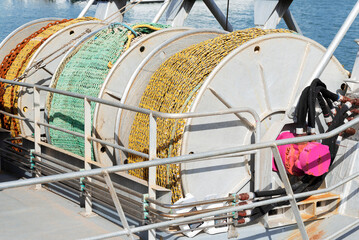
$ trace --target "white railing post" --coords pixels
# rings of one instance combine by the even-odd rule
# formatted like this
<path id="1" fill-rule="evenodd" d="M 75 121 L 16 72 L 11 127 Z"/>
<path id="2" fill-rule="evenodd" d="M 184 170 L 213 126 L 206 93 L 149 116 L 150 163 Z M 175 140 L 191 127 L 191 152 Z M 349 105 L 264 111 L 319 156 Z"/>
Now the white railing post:
<path id="1" fill-rule="evenodd" d="M 33 92 L 34 120 L 34 151 L 41 154 L 41 147 L 40 143 L 41 139 L 41 128 L 39 124 L 41 118 L 40 101 L 40 90 L 36 87 L 34 87 L 33 90 L 34 94 Z M 36 177 L 40 177 L 41 173 L 40 173 L 39 169 L 35 168 L 35 172 Z M 37 184 L 35 188 L 36 190 L 41 189 L 41 184 Z M 41 161 L 41 158 L 37 157 L 38 161 Z"/>
<path id="2" fill-rule="evenodd" d="M 154 160 L 157 156 L 157 124 L 156 119 L 151 112 L 149 115 L 149 161 Z M 156 167 L 154 166 L 149 168 L 148 179 L 148 197 L 154 199 L 156 199 L 156 193 L 153 188 L 156 184 Z M 148 231 L 148 239 L 151 240 L 155 240 L 156 238 L 156 233 L 155 229 L 153 229 Z M 151 205 L 151 207 L 156 207 L 152 205 Z"/>
<path id="3" fill-rule="evenodd" d="M 299 229 L 303 240 L 309 240 L 308 234 L 307 234 L 303 220 L 302 220 L 296 200 L 294 196 L 293 190 L 290 183 L 283 163 L 278 149 L 276 144 L 274 142 L 272 149 L 273 154 L 279 173 L 281 179 L 284 185 L 287 195 L 291 197 L 289 201 Z"/>
<path id="4" fill-rule="evenodd" d="M 91 108 L 91 101 L 90 101 L 86 98 L 84 98 L 84 136 L 85 134 L 84 141 L 84 159 L 85 157 L 84 165 L 84 169 L 87 170 L 91 170 L 91 164 L 90 166 L 91 156 L 91 140 L 89 139 L 91 136 L 92 129 Z M 93 214 L 92 210 L 92 206 L 91 193 L 88 191 L 86 191 L 85 196 L 85 215 L 91 215 Z M 91 182 L 91 178 L 86 179 L 90 182 Z"/>

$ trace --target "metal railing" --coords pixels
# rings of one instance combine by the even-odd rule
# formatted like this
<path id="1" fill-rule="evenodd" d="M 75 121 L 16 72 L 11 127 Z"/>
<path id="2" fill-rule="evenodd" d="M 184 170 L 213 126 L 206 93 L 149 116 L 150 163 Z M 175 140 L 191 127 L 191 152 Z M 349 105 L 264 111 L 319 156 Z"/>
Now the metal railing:
<path id="1" fill-rule="evenodd" d="M 83 137 L 85 142 L 85 171 L 80 171 L 34 178 L 9 182 L 0 183 L 0 190 L 17 187 L 55 182 L 98 175 L 102 175 L 104 177 L 117 211 L 124 226 L 125 230 L 110 234 L 95 237 L 94 239 L 98 239 L 113 236 L 127 235 L 132 236 L 132 234 L 141 231 L 150 231 L 154 238 L 154 230 L 159 228 L 212 216 L 257 207 L 289 200 L 290 204 L 303 239 L 308 239 L 308 237 L 296 201 L 297 198 L 306 197 L 315 194 L 327 192 L 357 177 L 359 173 L 354 174 L 345 180 L 330 188 L 323 189 L 306 193 L 294 194 L 290 184 L 282 161 L 279 154 L 277 146 L 281 145 L 318 140 L 333 137 L 346 129 L 359 123 L 359 118 L 353 120 L 327 133 L 273 141 L 263 142 L 258 142 L 260 135 L 260 120 L 257 114 L 252 110 L 248 108 L 241 108 L 229 109 L 212 113 L 190 113 L 174 114 L 162 113 L 134 107 L 97 98 L 36 85 L 0 79 L 0 81 L 9 84 L 16 84 L 21 86 L 34 88 L 34 106 L 35 118 L 33 120 L 4 113 L 23 121 L 29 121 L 34 123 L 35 148 L 34 155 L 41 156 L 40 137 L 40 126 L 51 127 L 78 136 Z M 205 161 L 211 157 L 221 156 L 231 154 L 252 153 L 265 148 L 271 148 L 277 165 L 279 170 L 279 174 L 284 184 L 287 196 L 248 204 L 244 206 L 232 207 L 172 220 L 159 223 L 155 223 L 135 228 L 129 227 L 119 200 L 116 194 L 111 180 L 107 174 L 117 172 L 124 172 L 135 169 L 144 168 L 150 168 L 149 187 L 149 198 L 155 200 L 151 203 L 156 203 L 155 197 L 151 193 L 151 186 L 155 185 L 156 172 L 152 170 L 157 166 L 167 164 L 184 163 L 190 161 Z M 157 130 L 156 121 L 156 117 L 167 118 L 189 118 L 218 115 L 227 114 L 236 114 L 240 112 L 248 112 L 252 114 L 256 122 L 256 141 L 254 144 L 235 147 L 162 159 L 156 159 L 156 134 Z M 91 136 L 91 112 L 90 103 L 91 101 L 149 115 L 150 125 L 150 149 L 148 157 L 150 161 L 93 169 L 90 164 L 91 158 L 91 141 L 101 141 L 101 143 L 118 148 L 124 151 L 129 151 L 131 150 L 95 138 Z M 49 124 L 40 123 L 40 91 L 46 91 L 84 99 L 85 117 L 85 134 L 78 133 L 55 127 Z M 92 212 L 90 195 L 88 196 L 86 208 L 86 212 Z M 131 153 L 138 154 L 136 151 Z"/>
<path id="2" fill-rule="evenodd" d="M 109 101 L 89 96 L 84 95 L 32 84 L 12 81 L 4 79 L 0 79 L 3 82 L 7 84 L 14 84 L 28 88 L 33 88 L 33 103 L 34 119 L 25 118 L 8 113 L 4 111 L 0 111 L 3 114 L 18 119 L 18 120 L 33 123 L 34 127 L 34 150 L 32 154 L 38 157 L 37 161 L 41 162 L 41 149 L 40 128 L 41 126 L 54 129 L 60 131 L 79 137 L 84 138 L 84 170 L 91 170 L 91 142 L 97 142 L 141 157 L 146 158 L 155 163 L 152 167 L 149 167 L 148 194 L 149 199 L 156 199 L 155 191 L 150 187 L 156 185 L 156 166 L 165 164 L 161 159 L 155 162 L 157 150 L 157 125 L 156 118 L 179 119 L 194 118 L 223 115 L 228 114 L 235 114 L 241 120 L 244 118 L 239 113 L 247 112 L 253 116 L 255 124 L 251 124 L 247 123 L 246 127 L 255 133 L 254 140 L 256 144 L 260 138 L 260 119 L 257 113 L 253 110 L 249 108 L 239 108 L 227 109 L 222 111 L 198 113 L 187 113 L 175 114 L 158 112 Z M 149 115 L 149 154 L 139 152 L 93 137 L 92 132 L 91 102 L 99 103 L 135 112 Z M 70 131 L 47 123 L 41 122 L 41 106 L 40 91 L 43 91 L 60 94 L 71 97 L 79 98 L 84 100 L 84 133 Z M 115 194 L 111 192 L 112 186 L 112 181 L 107 176 L 110 171 L 103 170 L 100 174 L 104 176 L 107 185 L 110 190 L 111 196 L 121 220 L 126 228 L 128 228 L 121 205 L 119 203 L 117 196 L 114 198 Z M 92 211 L 91 195 L 87 194 L 85 202 L 85 212 L 89 215 Z M 243 153 L 246 154 L 254 154 L 258 155 L 258 151 Z M 36 175 L 40 180 L 45 178 L 40 176 L 39 170 Z M 41 183 L 35 183 L 39 188 Z M 56 180 L 42 183 L 55 182 Z M 152 231 L 153 239 L 155 233 Z M 128 170 L 119 170 L 123 172 Z"/>

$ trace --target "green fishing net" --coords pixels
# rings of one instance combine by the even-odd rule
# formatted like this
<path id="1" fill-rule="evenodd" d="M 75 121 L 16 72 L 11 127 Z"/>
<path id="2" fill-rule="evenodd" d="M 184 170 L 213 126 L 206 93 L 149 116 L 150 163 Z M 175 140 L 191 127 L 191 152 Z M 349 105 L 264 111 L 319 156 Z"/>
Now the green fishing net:
<path id="1" fill-rule="evenodd" d="M 125 50 L 128 45 L 129 33 L 135 31 L 137 36 L 134 39 L 130 38 L 130 41 L 150 33 L 161 28 L 167 28 L 167 25 L 154 24 L 144 23 L 131 25 L 130 29 L 119 23 L 117 24 L 112 24 L 97 33 L 84 43 L 67 58 L 59 68 L 55 76 L 52 86 L 58 89 L 86 95 L 90 96 L 97 97 L 100 91 L 102 85 L 111 67 Z M 57 94 L 52 94 L 48 96 L 47 107 L 49 124 L 80 133 L 84 133 L 84 100 L 63 95 Z M 49 139 L 53 145 L 69 151 L 78 155 L 84 156 L 84 139 L 64 132 L 53 129 L 49 129 Z M 95 107 L 95 103 L 91 103 L 91 109 L 92 117 Z"/>

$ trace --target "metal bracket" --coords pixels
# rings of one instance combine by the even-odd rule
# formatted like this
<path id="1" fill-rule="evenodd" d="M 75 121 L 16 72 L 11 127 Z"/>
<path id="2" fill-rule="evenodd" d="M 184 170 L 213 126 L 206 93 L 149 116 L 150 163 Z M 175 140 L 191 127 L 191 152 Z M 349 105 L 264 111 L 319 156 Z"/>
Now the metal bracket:
<path id="1" fill-rule="evenodd" d="M 166 14 L 166 20 L 168 24 L 172 24 L 173 27 L 178 26 L 183 26 L 184 22 L 192 8 L 195 2 L 195 0 L 178 0 L 176 1 L 171 1 Z"/>
<path id="2" fill-rule="evenodd" d="M 254 5 L 254 21 L 256 26 L 261 28 L 268 29 L 276 28 L 282 18 L 286 21 L 287 26 L 292 30 L 299 32 L 297 33 L 301 33 L 300 29 L 289 10 L 289 6 L 290 6 L 293 0 L 255 0 Z"/>
<path id="3" fill-rule="evenodd" d="M 30 169 L 33 171 L 35 167 L 35 163 L 34 160 L 35 156 L 32 154 L 36 151 L 34 149 L 30 149 L 30 159 L 29 157 L 30 165 Z"/>
<path id="4" fill-rule="evenodd" d="M 119 10 L 122 9 L 125 5 L 126 7 L 126 0 L 113 0 L 111 1 L 106 1 L 108 2 L 102 1 L 98 1 L 96 10 L 95 17 L 102 20 L 109 19 L 111 23 L 112 22 L 122 22 L 123 20 L 123 15 L 122 10 L 120 13 Z"/>
<path id="5" fill-rule="evenodd" d="M 146 208 L 150 205 L 149 204 L 147 200 L 147 198 L 150 196 L 147 194 L 143 194 L 143 200 L 142 198 L 143 206 L 143 212 L 144 220 L 148 220 L 148 214 L 149 214 Z"/>

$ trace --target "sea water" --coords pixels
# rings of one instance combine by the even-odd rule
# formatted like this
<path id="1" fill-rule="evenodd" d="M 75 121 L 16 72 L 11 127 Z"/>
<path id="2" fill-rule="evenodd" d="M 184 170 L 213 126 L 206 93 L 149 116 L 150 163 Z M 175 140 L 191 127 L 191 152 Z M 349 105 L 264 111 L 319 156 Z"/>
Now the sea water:
<path id="1" fill-rule="evenodd" d="M 294 0 L 290 9 L 301 29 L 304 35 L 314 40 L 327 47 L 330 43 L 354 5 L 357 0 L 345 0 L 341 1 L 327 0 Z M 66 18 L 76 18 L 86 4 L 84 1 L 64 0 L 0 0 L 0 42 L 10 33 L 18 27 L 28 22 L 36 19 L 49 17 Z M 235 30 L 254 27 L 254 18 L 253 14 L 254 0 L 229 0 L 229 7 L 226 0 L 217 0 L 215 1 L 224 13 L 228 13 L 228 18 Z M 354 23 L 336 51 L 335 55 L 347 70 L 351 71 L 358 49 L 358 47 L 354 40 L 359 37 L 359 17 Z M 220 26 L 211 14 L 202 1 L 197 1 L 185 23 L 186 26 L 201 28 L 220 28 Z M 142 21 L 151 21 L 154 17 L 161 6 L 160 2 L 151 4 L 141 4 L 136 6 L 125 14 L 125 21 L 131 23 Z M 92 6 L 88 13 L 93 16 L 96 6 Z M 285 27 L 283 20 L 278 27 Z M 159 21 L 165 24 L 165 16 Z"/>

